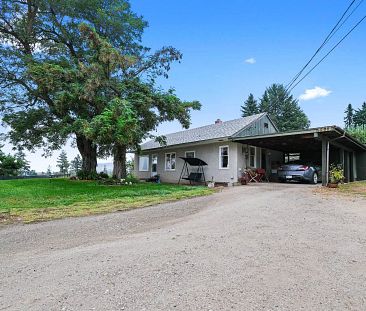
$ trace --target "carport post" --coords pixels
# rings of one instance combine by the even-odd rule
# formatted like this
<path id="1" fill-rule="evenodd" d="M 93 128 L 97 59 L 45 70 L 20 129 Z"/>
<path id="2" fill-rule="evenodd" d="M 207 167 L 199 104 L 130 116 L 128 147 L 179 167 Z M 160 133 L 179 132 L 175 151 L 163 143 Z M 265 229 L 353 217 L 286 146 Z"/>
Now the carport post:
<path id="1" fill-rule="evenodd" d="M 352 169 L 353 175 L 352 173 L 353 180 L 351 181 L 356 181 L 357 179 L 357 174 L 356 153 L 354 152 L 352 152 Z"/>
<path id="2" fill-rule="evenodd" d="M 340 162 L 344 170 L 345 164 L 345 151 L 342 147 L 340 150 L 339 148 L 340 156 Z"/>
<path id="3" fill-rule="evenodd" d="M 322 185 L 327 187 L 329 175 L 329 140 L 328 140 L 324 137 L 321 138 L 322 142 Z"/>
<path id="4" fill-rule="evenodd" d="M 347 152 L 344 154 L 346 155 L 345 160 L 344 174 L 346 179 L 346 182 L 350 182 L 350 154 L 351 153 Z"/>

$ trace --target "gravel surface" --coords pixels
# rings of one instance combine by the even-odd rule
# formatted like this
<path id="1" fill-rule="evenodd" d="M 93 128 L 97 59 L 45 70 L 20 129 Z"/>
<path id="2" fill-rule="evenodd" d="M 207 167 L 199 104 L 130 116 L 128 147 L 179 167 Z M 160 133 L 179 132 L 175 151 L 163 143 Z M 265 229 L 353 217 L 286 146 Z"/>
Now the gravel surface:
<path id="1" fill-rule="evenodd" d="M 68 219 L 28 225 L 12 225 L 0 229 L 0 310 L 366 310 L 366 201 L 362 199 L 326 196 L 314 193 L 314 186 L 290 184 L 253 184 L 249 186 L 231 188 L 210 196 L 108 215 Z"/>

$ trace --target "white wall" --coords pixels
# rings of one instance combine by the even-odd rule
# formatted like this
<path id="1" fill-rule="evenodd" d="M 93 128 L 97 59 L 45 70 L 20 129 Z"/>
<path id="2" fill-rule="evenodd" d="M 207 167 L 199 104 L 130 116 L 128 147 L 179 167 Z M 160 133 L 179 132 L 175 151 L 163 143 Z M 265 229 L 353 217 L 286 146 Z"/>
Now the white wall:
<path id="1" fill-rule="evenodd" d="M 185 157 L 185 151 L 195 151 L 195 157 L 199 158 L 206 162 L 209 165 L 204 167 L 204 170 L 206 181 L 210 181 L 213 177 L 214 182 L 223 182 L 231 184 L 238 181 L 238 145 L 241 149 L 241 145 L 233 142 L 224 141 L 226 142 L 196 145 L 191 145 L 183 147 L 168 147 L 161 150 L 155 151 L 142 152 L 141 154 L 147 154 L 150 158 L 149 164 L 150 170 L 149 172 L 138 172 L 138 155 L 135 156 L 135 175 L 139 178 L 149 178 L 151 175 L 151 157 L 154 153 L 158 156 L 157 172 L 160 177 L 162 182 L 177 183 L 183 167 L 184 161 L 178 157 Z M 219 146 L 229 146 L 229 168 L 225 169 L 219 169 Z M 165 154 L 170 152 L 176 152 L 176 169 L 173 171 L 165 171 Z M 198 168 L 192 168 L 193 170 Z"/>

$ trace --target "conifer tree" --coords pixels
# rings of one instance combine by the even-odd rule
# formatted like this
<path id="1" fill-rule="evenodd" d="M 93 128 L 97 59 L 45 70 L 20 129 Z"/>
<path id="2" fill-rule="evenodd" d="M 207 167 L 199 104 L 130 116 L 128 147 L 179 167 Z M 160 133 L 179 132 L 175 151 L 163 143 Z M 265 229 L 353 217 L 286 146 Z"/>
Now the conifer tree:
<path id="1" fill-rule="evenodd" d="M 68 169 L 69 171 L 70 164 L 68 160 L 66 152 L 63 150 L 60 154 L 57 161 L 57 167 L 59 167 L 61 175 L 62 174 L 68 174 Z"/>
<path id="2" fill-rule="evenodd" d="M 354 112 L 354 108 L 353 110 L 352 104 L 348 104 L 347 109 L 346 107 L 345 114 L 346 114 L 344 120 L 345 126 L 346 128 L 350 128 L 353 124 Z"/>
<path id="3" fill-rule="evenodd" d="M 245 117 L 253 115 L 258 113 L 259 111 L 258 105 L 252 93 L 250 93 L 247 99 L 241 107 L 242 118 L 243 117 Z"/>

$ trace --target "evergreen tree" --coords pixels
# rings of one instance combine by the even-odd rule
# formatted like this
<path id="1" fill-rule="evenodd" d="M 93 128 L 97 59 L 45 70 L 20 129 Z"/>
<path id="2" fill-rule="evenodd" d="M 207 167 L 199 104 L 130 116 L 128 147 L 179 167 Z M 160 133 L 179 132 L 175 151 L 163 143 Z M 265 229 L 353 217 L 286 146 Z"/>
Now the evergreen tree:
<path id="1" fill-rule="evenodd" d="M 348 105 L 345 111 L 346 116 L 345 116 L 344 120 L 345 124 L 345 128 L 350 128 L 353 124 L 354 112 L 354 108 L 353 110 L 352 104 L 348 104 Z"/>
<path id="2" fill-rule="evenodd" d="M 279 84 L 274 84 L 266 89 L 260 101 L 259 108 L 259 112 L 267 112 L 271 118 L 276 124 L 280 131 L 286 131 L 293 130 L 306 129 L 310 127 L 310 122 L 307 116 L 302 110 L 298 104 L 298 101 L 287 91 L 283 85 Z"/>
<path id="3" fill-rule="evenodd" d="M 82 160 L 79 154 L 71 161 L 71 168 L 75 173 L 76 175 L 82 168 Z"/>
<path id="4" fill-rule="evenodd" d="M 250 93 L 247 100 L 243 103 L 245 104 L 241 106 L 241 109 L 242 117 L 245 117 L 253 115 L 258 113 L 259 111 L 258 105 L 252 93 Z"/>
<path id="5" fill-rule="evenodd" d="M 66 152 L 63 150 L 59 156 L 57 162 L 57 167 L 59 167 L 61 175 L 62 174 L 68 174 L 69 166 L 70 166 L 69 161 L 68 161 Z"/>
<path id="6" fill-rule="evenodd" d="M 366 124 L 366 102 L 364 102 L 361 108 L 356 110 L 354 114 L 353 121 L 354 121 L 354 125 L 359 126 L 365 126 Z"/>
<path id="7" fill-rule="evenodd" d="M 50 164 L 47 169 L 47 175 L 50 175 L 48 176 L 52 175 L 52 168 Z"/>
<path id="8" fill-rule="evenodd" d="M 27 161 L 25 154 L 22 150 L 19 150 L 15 155 L 16 159 L 22 164 L 22 167 L 19 172 L 21 176 L 22 175 L 26 175 L 29 174 L 30 170 L 30 166 L 29 161 Z"/>

